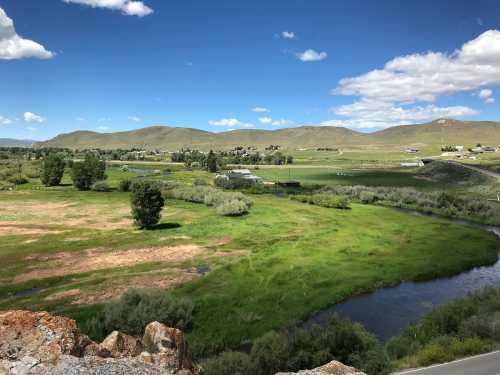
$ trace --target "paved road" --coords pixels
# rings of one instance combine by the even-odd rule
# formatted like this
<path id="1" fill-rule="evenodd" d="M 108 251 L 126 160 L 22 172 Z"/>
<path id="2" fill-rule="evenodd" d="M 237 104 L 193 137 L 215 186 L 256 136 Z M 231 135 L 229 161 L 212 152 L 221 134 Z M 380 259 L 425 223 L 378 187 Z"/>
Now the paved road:
<path id="1" fill-rule="evenodd" d="M 468 164 L 448 160 L 447 163 L 458 165 L 468 169 L 473 170 L 493 178 L 500 180 L 500 174 L 475 166 Z"/>
<path id="2" fill-rule="evenodd" d="M 405 372 L 401 372 L 393 375 L 472 375 L 500 375 L 500 351 L 494 352 L 463 359 L 457 361 L 425 368 L 421 369 L 409 370 Z"/>

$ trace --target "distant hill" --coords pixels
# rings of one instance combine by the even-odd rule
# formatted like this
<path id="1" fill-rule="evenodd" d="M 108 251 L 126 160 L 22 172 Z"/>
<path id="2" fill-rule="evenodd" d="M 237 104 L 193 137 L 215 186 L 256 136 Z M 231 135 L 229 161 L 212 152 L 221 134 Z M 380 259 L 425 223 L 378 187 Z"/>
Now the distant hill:
<path id="1" fill-rule="evenodd" d="M 185 147 L 204 149 L 216 149 L 243 146 L 265 147 L 274 143 L 288 148 L 309 147 L 337 147 L 371 145 L 377 146 L 392 145 L 471 145 L 478 143 L 496 145 L 500 145 L 500 122 L 476 122 L 441 119 L 427 124 L 411 125 L 402 125 L 371 133 L 362 133 L 340 127 L 305 126 L 294 128 L 286 128 L 274 130 L 259 130 L 253 129 L 237 130 L 219 133 L 214 133 L 197 129 L 156 126 L 131 131 L 110 133 L 99 133 L 88 131 L 80 131 L 60 135 L 48 141 L 36 143 L 34 147 L 66 147 L 75 149 L 94 148 L 110 149 L 135 147 L 149 149 L 157 148 L 171 150 L 175 150 Z"/>
<path id="2" fill-rule="evenodd" d="M 37 142 L 33 140 L 22 140 L 6 138 L 0 138 L 0 147 L 32 147 L 32 145 Z"/>

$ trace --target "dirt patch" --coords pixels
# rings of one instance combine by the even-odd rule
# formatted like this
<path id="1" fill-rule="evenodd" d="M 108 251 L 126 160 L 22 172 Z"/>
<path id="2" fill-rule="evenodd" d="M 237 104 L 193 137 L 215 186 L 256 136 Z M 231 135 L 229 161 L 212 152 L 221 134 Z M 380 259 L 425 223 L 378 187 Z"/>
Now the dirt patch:
<path id="1" fill-rule="evenodd" d="M 64 233 L 64 231 L 54 230 L 42 228 L 32 227 L 25 225 L 21 225 L 17 222 L 0 222 L 0 236 L 28 235 L 35 236 L 41 236 L 51 234 L 57 234 Z"/>
<path id="2" fill-rule="evenodd" d="M 156 261 L 179 262 L 193 258 L 204 253 L 207 249 L 196 245 L 181 245 L 173 246 L 113 251 L 111 252 L 101 249 L 94 249 L 83 252 L 75 253 L 59 253 L 48 256 L 31 256 L 25 259 L 44 263 L 51 268 L 33 269 L 17 276 L 14 281 L 16 282 L 23 282 L 29 280 L 87 272 L 109 268 L 124 267 L 128 267 L 143 263 Z"/>
<path id="3" fill-rule="evenodd" d="M 34 201 L 28 202 L 0 203 L 0 217 L 7 217 L 19 225 L 21 222 L 24 226 L 35 225 L 42 223 L 49 223 L 55 225 L 62 225 L 73 227 L 106 230 L 110 230 L 128 227 L 132 226 L 133 222 L 130 216 L 130 207 L 123 205 L 93 204 L 81 206 L 73 204 L 69 202 L 55 203 L 42 203 Z M 5 221 L 0 221 L 0 223 L 6 225 Z"/>
<path id="4" fill-rule="evenodd" d="M 156 288 L 164 290 L 168 290 L 172 289 L 176 286 L 189 282 L 199 277 L 198 275 L 175 269 L 173 270 L 145 274 L 123 280 L 106 282 L 100 290 L 86 291 L 81 292 L 79 296 L 71 304 L 93 304 L 118 299 L 125 291 L 131 287 L 138 288 Z"/>
<path id="5" fill-rule="evenodd" d="M 82 290 L 78 289 L 71 289 L 69 290 L 68 290 L 52 294 L 45 298 L 46 300 L 51 301 L 71 297 L 75 297 L 80 295 Z"/>

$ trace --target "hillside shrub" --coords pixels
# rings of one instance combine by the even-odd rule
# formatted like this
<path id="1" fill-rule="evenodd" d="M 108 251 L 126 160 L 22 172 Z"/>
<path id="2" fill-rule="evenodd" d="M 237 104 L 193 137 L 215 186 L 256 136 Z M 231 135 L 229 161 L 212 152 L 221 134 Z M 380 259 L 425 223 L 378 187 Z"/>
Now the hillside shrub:
<path id="1" fill-rule="evenodd" d="M 473 293 L 466 297 L 452 301 L 432 311 L 417 323 L 406 328 L 400 335 L 389 340 L 386 346 L 391 359 L 400 360 L 414 356 L 417 360 L 417 365 L 427 365 L 452 360 L 457 358 L 491 350 L 493 342 L 500 342 L 500 288 L 491 288 Z"/>
<path id="2" fill-rule="evenodd" d="M 271 331 L 261 337 L 254 342 L 250 353 L 243 353 L 225 352 L 220 355 L 205 362 L 203 367 L 207 374 L 273 375 L 281 371 L 286 372 L 318 367 L 334 359 L 355 367 L 365 372 L 369 375 L 381 375 L 388 374 L 390 369 L 390 363 L 384 348 L 374 335 L 369 333 L 360 325 L 334 315 L 327 327 L 323 328 L 316 326 L 306 329 L 293 327 L 279 332 Z M 240 364 L 243 364 L 241 372 L 230 372 Z"/>
<path id="3" fill-rule="evenodd" d="M 220 188 L 225 189 L 231 190 L 238 189 L 247 189 L 252 187 L 256 185 L 253 181 L 247 179 L 237 178 L 230 179 L 222 177 L 216 177 L 214 180 L 214 185 Z"/>
<path id="4" fill-rule="evenodd" d="M 301 195 L 292 195 L 290 199 L 295 200 L 302 202 L 329 208 L 346 209 L 350 209 L 349 201 L 346 197 L 342 196 L 338 196 L 327 194 L 321 193 L 323 194 Z"/>
<path id="5" fill-rule="evenodd" d="M 129 192 L 132 184 L 132 181 L 129 179 L 125 179 L 120 181 L 119 186 L 118 188 L 120 192 Z"/>
<path id="6" fill-rule="evenodd" d="M 157 183 L 150 181 L 145 180 L 141 181 L 133 182 L 131 189 L 131 201 L 132 215 L 137 226 L 142 229 L 148 229 L 150 228 L 159 222 L 161 211 L 165 204 L 165 202 L 160 189 Z"/>
<path id="7" fill-rule="evenodd" d="M 217 206 L 216 210 L 217 214 L 224 216 L 241 216 L 247 213 L 248 213 L 248 207 L 243 201 L 237 200 L 231 200 L 223 203 Z"/>
<path id="8" fill-rule="evenodd" d="M 7 181 L 15 185 L 21 185 L 25 184 L 29 182 L 29 180 L 23 176 L 19 176 L 15 175 L 16 176 L 9 177 Z"/>
<path id="9" fill-rule="evenodd" d="M 91 186 L 91 190 L 97 192 L 107 192 L 111 191 L 111 190 L 108 184 L 104 181 L 97 181 Z"/>
<path id="10" fill-rule="evenodd" d="M 185 331 L 189 329 L 192 323 L 192 316 L 194 308 L 194 304 L 190 301 L 183 299 L 178 299 L 169 294 L 164 291 L 154 290 L 128 289 L 121 297 L 118 301 L 108 304 L 105 309 L 104 325 L 107 331 L 119 330 L 128 334 L 138 336 L 142 335 L 147 324 L 154 321 L 157 321 L 171 327 L 177 328 Z"/>
<path id="11" fill-rule="evenodd" d="M 40 178 L 43 185 L 48 186 L 55 186 L 59 185 L 61 181 L 64 174 L 65 162 L 62 156 L 58 154 L 54 153 L 49 153 L 43 160 L 41 167 L 41 171 Z"/>
<path id="12" fill-rule="evenodd" d="M 167 193 L 174 198 L 195 203 L 201 203 L 215 208 L 217 213 L 224 216 L 240 216 L 247 213 L 253 204 L 253 200 L 239 192 L 226 192 L 207 186 L 185 186 L 172 189 Z"/>
<path id="13" fill-rule="evenodd" d="M 445 216 L 473 220 L 494 225 L 500 225 L 500 204 L 482 199 L 470 197 L 454 195 L 444 192 L 435 191 L 431 192 L 423 192 L 413 188 L 406 187 L 402 188 L 392 187 L 374 187 L 355 185 L 357 186 L 334 186 L 321 189 L 317 194 L 327 194 L 347 197 L 352 200 L 367 204 L 370 203 L 402 208 L 408 208 L 420 211 L 426 213 L 434 213 Z"/>

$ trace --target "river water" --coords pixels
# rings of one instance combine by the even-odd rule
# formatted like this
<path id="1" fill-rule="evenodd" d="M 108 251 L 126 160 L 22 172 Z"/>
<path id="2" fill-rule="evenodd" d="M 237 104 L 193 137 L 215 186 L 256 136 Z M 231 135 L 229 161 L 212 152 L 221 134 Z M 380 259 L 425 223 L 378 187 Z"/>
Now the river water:
<path id="1" fill-rule="evenodd" d="M 311 317 L 303 326 L 308 327 L 316 323 L 323 327 L 327 325 L 330 317 L 335 313 L 349 318 L 353 321 L 361 323 L 367 329 L 384 341 L 400 333 L 404 328 L 420 319 L 433 308 L 454 299 L 465 296 L 469 293 L 487 286 L 500 286 L 500 259 L 495 265 L 475 268 L 452 277 L 441 278 L 423 282 L 403 282 L 396 287 L 382 288 L 370 293 L 350 298 L 344 302 L 332 306 Z M 452 220 L 460 224 L 480 228 L 494 233 L 500 237 L 500 228 L 482 225 L 460 220 Z M 411 212 L 416 215 L 429 215 L 416 212 Z"/>

